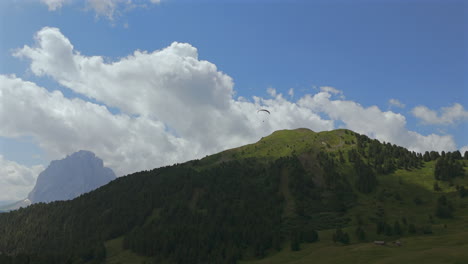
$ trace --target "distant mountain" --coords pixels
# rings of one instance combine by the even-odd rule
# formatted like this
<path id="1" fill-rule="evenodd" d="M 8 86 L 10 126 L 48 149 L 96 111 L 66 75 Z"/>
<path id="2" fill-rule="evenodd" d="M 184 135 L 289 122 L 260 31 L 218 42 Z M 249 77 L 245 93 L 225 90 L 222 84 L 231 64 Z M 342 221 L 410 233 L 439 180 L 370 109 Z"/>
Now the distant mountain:
<path id="1" fill-rule="evenodd" d="M 110 168 L 104 167 L 102 159 L 96 157 L 94 153 L 89 151 L 82 150 L 72 154 L 61 160 L 52 161 L 46 170 L 39 174 L 36 184 L 32 191 L 29 193 L 28 198 L 32 203 L 45 202 L 49 202 L 59 200 L 70 200 L 82 194 L 93 190 L 101 186 L 106 184 L 116 178 L 115 174 Z"/>

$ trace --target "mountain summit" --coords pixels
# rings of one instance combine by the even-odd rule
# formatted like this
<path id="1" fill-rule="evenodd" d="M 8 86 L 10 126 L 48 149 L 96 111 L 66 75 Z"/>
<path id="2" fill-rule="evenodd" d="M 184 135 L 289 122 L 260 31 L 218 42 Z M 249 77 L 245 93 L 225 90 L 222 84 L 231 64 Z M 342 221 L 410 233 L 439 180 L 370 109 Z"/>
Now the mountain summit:
<path id="1" fill-rule="evenodd" d="M 81 150 L 72 154 L 61 160 L 52 161 L 46 170 L 39 174 L 36 184 L 33 190 L 29 193 L 28 198 L 32 203 L 45 202 L 49 202 L 57 200 L 70 200 L 82 194 L 93 190 L 105 184 L 116 178 L 114 172 L 109 168 L 103 166 L 103 161 L 90 151 Z"/>

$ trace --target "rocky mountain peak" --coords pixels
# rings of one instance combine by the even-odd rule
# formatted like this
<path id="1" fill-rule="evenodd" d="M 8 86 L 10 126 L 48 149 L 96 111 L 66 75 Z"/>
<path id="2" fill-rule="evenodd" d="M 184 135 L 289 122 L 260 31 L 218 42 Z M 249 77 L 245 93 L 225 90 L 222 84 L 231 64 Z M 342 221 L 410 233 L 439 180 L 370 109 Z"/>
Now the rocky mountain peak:
<path id="1" fill-rule="evenodd" d="M 42 202 L 49 202 L 57 200 L 67 200 L 72 199 L 82 194 L 93 190 L 107 183 L 116 178 L 114 172 L 109 168 L 103 166 L 103 161 L 92 152 L 84 150 L 81 150 L 72 154 L 61 160 L 52 161 L 45 171 L 39 174 L 36 184 L 33 190 L 29 193 L 28 197 L 33 203 Z"/>

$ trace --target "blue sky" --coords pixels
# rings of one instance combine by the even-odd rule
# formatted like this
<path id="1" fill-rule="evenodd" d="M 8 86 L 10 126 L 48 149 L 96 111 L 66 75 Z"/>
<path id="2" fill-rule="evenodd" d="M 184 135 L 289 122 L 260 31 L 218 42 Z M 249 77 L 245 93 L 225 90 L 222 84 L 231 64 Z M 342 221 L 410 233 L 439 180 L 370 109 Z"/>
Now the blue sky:
<path id="1" fill-rule="evenodd" d="M 16 100 L 19 104 L 0 108 L 8 128 L 0 129 L 0 154 L 3 162 L 18 172 L 5 178 L 31 178 L 41 168 L 33 165 L 47 166 L 49 161 L 84 148 L 92 150 L 120 175 L 139 169 L 146 169 L 202 156 L 230 147 L 253 142 L 277 129 L 308 127 L 317 131 L 344 127 L 418 151 L 468 149 L 468 73 L 468 3 L 464 1 L 257 1 L 189 1 L 163 0 L 159 2 L 106 0 L 107 9 L 95 1 L 19 1 L 0 1 L 0 74 L 11 87 L 24 87 L 29 80 L 35 86 L 11 97 L 3 96 L 2 100 Z M 106 127 L 88 125 L 85 135 L 68 136 L 88 124 L 80 123 L 83 106 L 73 98 L 92 104 L 92 111 L 101 111 L 97 106 L 105 107 L 108 112 L 101 115 L 121 120 L 111 124 L 120 129 L 124 121 L 136 127 L 129 130 L 136 142 L 125 147 L 92 141 L 94 131 L 105 131 Z M 77 72 L 58 72 L 54 65 L 62 65 L 62 58 L 53 54 L 54 48 L 63 46 L 68 41 L 73 47 L 73 68 L 94 55 L 102 58 L 102 65 L 114 65 L 104 72 L 112 77 L 101 79 L 100 67 L 80 71 L 79 77 L 69 77 Z M 189 44 L 176 46 L 156 59 L 142 54 L 141 61 L 155 63 L 168 62 L 169 68 L 154 72 L 144 69 L 141 74 L 129 63 L 125 69 L 111 63 L 137 60 L 133 55 L 137 49 L 152 54 L 170 47 L 174 42 Z M 182 82 L 179 77 L 179 65 L 171 59 L 181 51 L 196 54 L 196 60 L 181 60 L 201 67 L 190 73 L 192 80 Z M 137 138 L 149 137 L 152 128 L 141 129 L 140 121 L 155 127 L 164 126 L 162 134 L 149 145 L 150 151 L 131 147 L 141 144 Z M 260 106 L 275 110 L 267 125 L 257 125 L 248 112 Z M 51 100 L 49 105 L 23 100 L 21 96 L 37 93 Z M 198 118 L 207 111 L 226 115 L 227 120 L 244 120 L 242 124 L 217 119 L 216 115 Z M 32 126 L 19 114 L 34 111 L 39 115 Z M 220 124 L 212 136 L 202 129 L 207 124 Z M 151 158 L 154 162 L 133 161 L 131 157 L 140 152 L 148 152 L 137 159 Z M 203 136 L 219 137 L 220 133 L 226 137 L 214 142 L 204 141 Z M 55 41 L 53 48 L 40 48 L 40 42 Z M 59 90 L 65 97 L 52 99 L 52 92 Z M 185 112 L 177 113 L 171 106 L 186 106 Z M 73 108 L 73 115 L 64 114 L 57 116 L 65 108 Z M 17 109 L 21 102 L 39 105 Z M 112 71 L 129 74 L 127 78 L 113 75 Z M 122 130 L 114 142 L 127 137 Z M 161 78 L 178 80 L 165 83 L 159 84 Z M 51 131 L 44 125 L 50 123 L 58 126 Z M 205 68 L 204 60 L 216 68 Z M 24 180 L 24 191 L 32 182 Z M 134 104 L 126 102 L 121 96 L 127 96 Z M 130 86 L 118 86 L 127 80 Z M 126 164 L 127 170 L 114 164 Z M 159 102 L 161 97 L 174 98 Z M 41 93 L 39 87 L 46 89 L 48 93 Z M 168 154 L 161 157 L 161 148 Z M 52 3 L 62 3 L 53 9 Z M 198 113 L 192 117 L 183 113 Z M 159 87 L 153 90 L 151 83 Z"/>

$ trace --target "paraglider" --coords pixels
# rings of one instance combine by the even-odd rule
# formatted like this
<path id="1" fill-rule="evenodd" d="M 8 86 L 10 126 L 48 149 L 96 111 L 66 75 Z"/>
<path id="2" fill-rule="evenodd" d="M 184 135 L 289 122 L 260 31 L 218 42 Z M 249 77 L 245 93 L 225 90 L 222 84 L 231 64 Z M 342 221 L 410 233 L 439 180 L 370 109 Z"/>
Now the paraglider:
<path id="1" fill-rule="evenodd" d="M 269 111 L 265 109 L 260 109 L 256 112 L 258 113 L 262 111 L 267 112 L 269 114 L 271 114 L 270 111 Z"/>
<path id="2" fill-rule="evenodd" d="M 271 114 L 269 110 L 265 109 L 259 109 L 257 112 L 258 115 L 261 111 L 262 112 L 268 113 L 269 116 Z M 263 116 L 263 121 L 262 122 L 266 121 L 264 119 L 266 117 Z"/>

